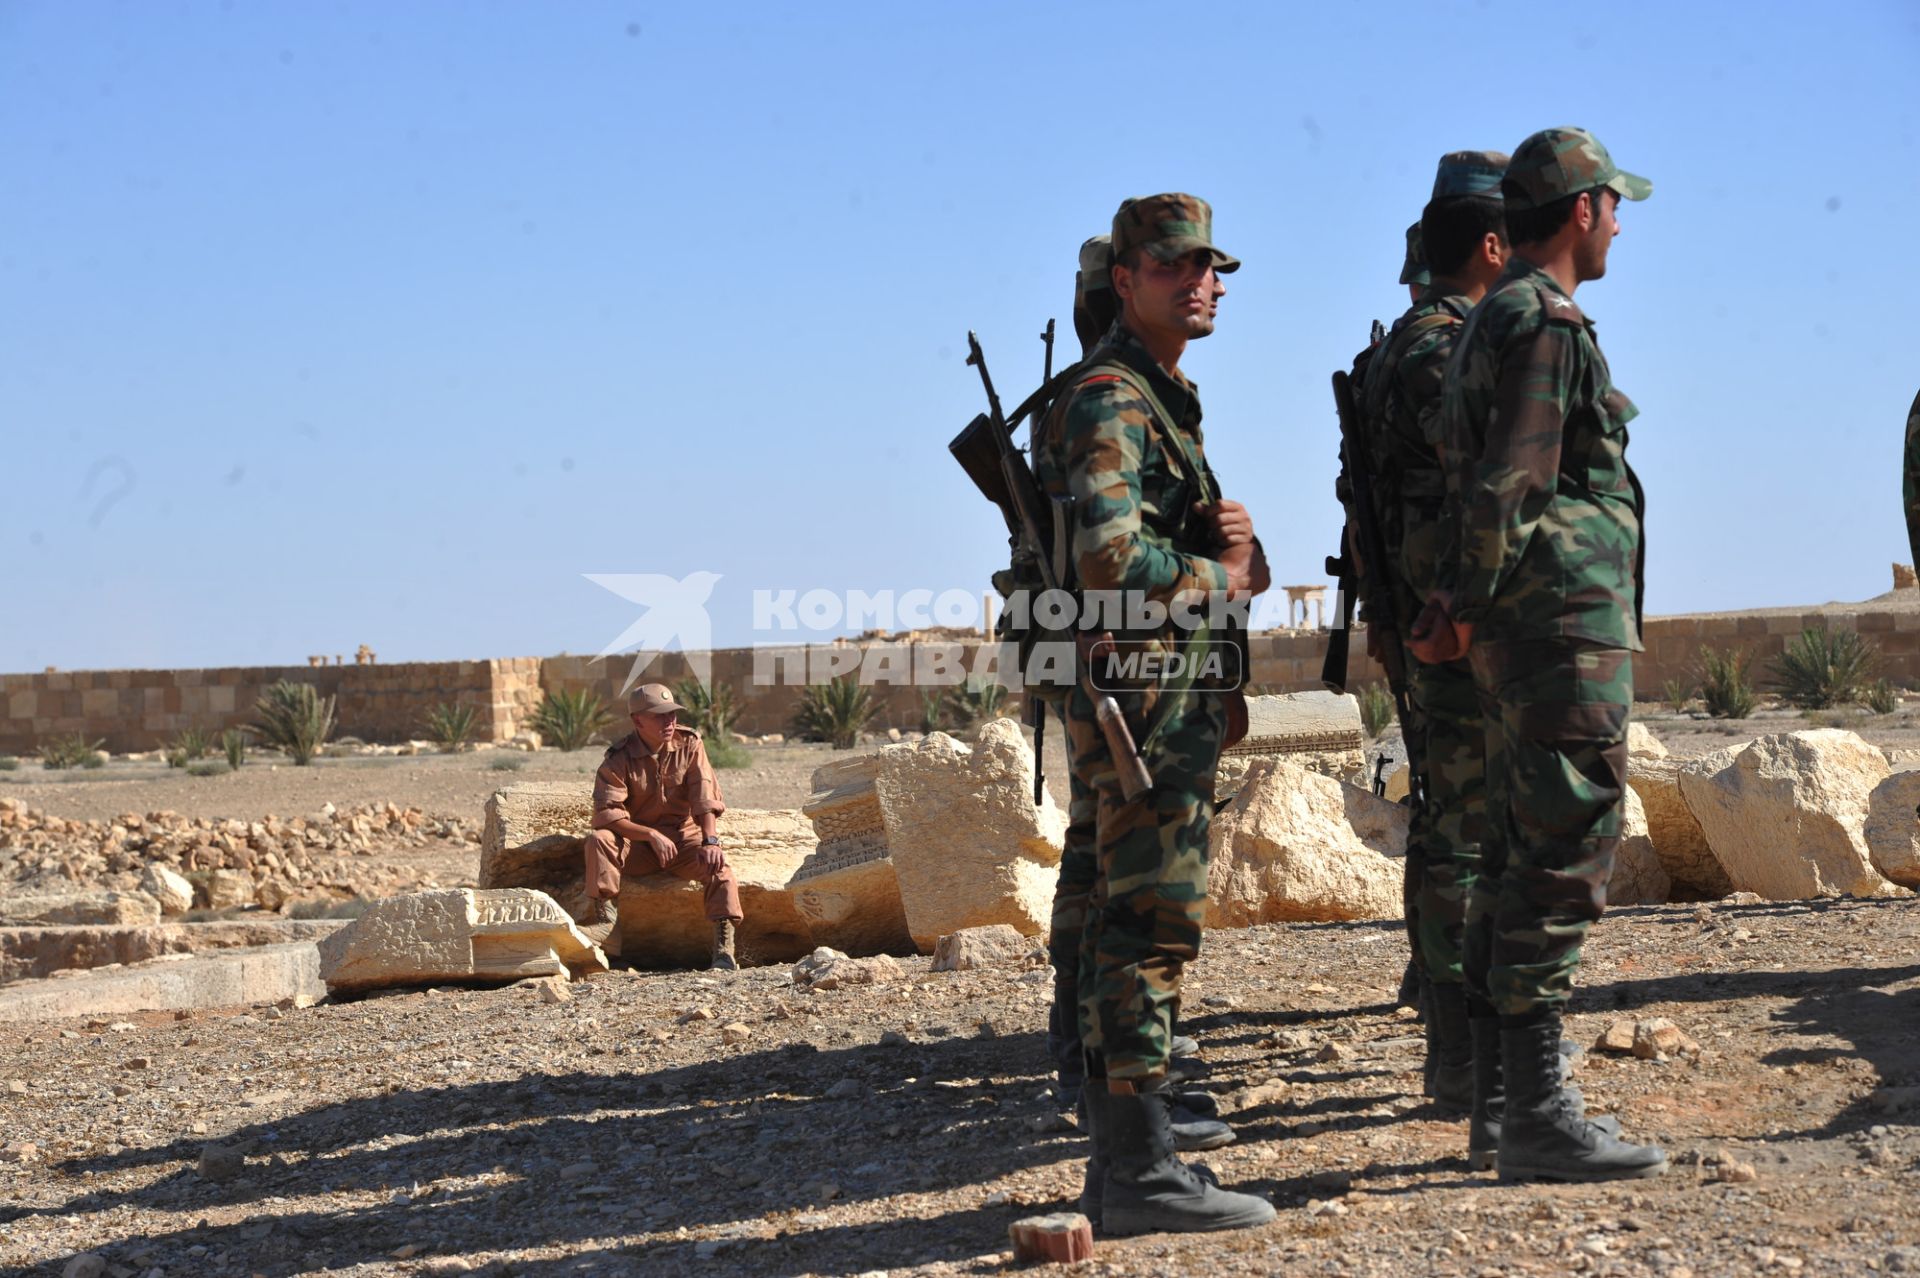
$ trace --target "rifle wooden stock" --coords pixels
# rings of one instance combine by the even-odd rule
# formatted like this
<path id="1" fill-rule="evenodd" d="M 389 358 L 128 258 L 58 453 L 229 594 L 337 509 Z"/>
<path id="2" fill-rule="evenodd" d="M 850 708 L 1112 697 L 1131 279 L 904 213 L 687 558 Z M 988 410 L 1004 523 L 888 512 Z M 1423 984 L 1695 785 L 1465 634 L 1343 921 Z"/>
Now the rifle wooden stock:
<path id="1" fill-rule="evenodd" d="M 1123 796 L 1129 800 L 1140 798 L 1151 788 L 1152 778 L 1139 753 L 1118 703 L 1110 694 L 1093 692 L 1096 719 L 1116 767 Z"/>

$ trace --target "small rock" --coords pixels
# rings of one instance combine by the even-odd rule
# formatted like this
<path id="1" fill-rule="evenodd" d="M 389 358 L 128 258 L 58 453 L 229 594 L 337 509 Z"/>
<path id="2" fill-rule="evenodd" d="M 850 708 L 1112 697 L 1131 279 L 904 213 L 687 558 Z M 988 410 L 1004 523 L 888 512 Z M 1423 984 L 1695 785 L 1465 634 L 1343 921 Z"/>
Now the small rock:
<path id="1" fill-rule="evenodd" d="M 1316 1062 L 1327 1063 L 1351 1061 L 1355 1058 L 1355 1052 L 1346 1045 L 1329 1040 L 1313 1058 Z"/>
<path id="2" fill-rule="evenodd" d="M 824 1094 L 827 1099 L 849 1099 L 861 1096 L 865 1091 L 864 1087 L 856 1080 L 851 1078 L 843 1078 L 833 1084 Z"/>
<path id="3" fill-rule="evenodd" d="M 8 1093 L 18 1095 L 25 1095 L 29 1091 L 27 1082 L 19 1080 L 10 1080 L 7 1086 Z"/>
<path id="4" fill-rule="evenodd" d="M 134 1024 L 127 1022 L 115 1022 L 107 1025 L 106 1028 L 108 1032 L 117 1033 L 131 1032 L 137 1028 Z"/>
<path id="5" fill-rule="evenodd" d="M 444 1256 L 429 1260 L 422 1268 L 423 1273 L 439 1278 L 443 1276 L 467 1273 L 473 1271 L 473 1265 L 464 1258 L 456 1256 Z"/>
<path id="6" fill-rule="evenodd" d="M 997 924 L 963 929 L 938 937 L 930 970 L 934 972 L 965 971 L 1020 964 L 1036 952 L 1037 941 L 1021 935 L 1011 924 Z"/>
<path id="7" fill-rule="evenodd" d="M 38 1146 L 34 1142 L 19 1140 L 7 1143 L 4 1147 L 0 1147 L 0 1162 L 24 1164 L 36 1161 L 39 1156 Z"/>
<path id="8" fill-rule="evenodd" d="M 1617 1020 L 1610 1023 L 1595 1042 L 1595 1050 L 1620 1054 L 1629 1054 L 1633 1052 L 1635 1035 L 1633 1022 L 1626 1020 Z"/>
<path id="9" fill-rule="evenodd" d="M 723 1043 L 730 1045 L 740 1045 L 748 1041 L 752 1035 L 751 1030 L 744 1024 L 736 1022 L 722 1026 L 720 1032 Z"/>
<path id="10" fill-rule="evenodd" d="M 106 1261 L 100 1256 L 93 1253 L 82 1253 L 69 1260 L 62 1270 L 62 1278 L 100 1278 L 106 1272 Z"/>
<path id="11" fill-rule="evenodd" d="M 1070 1263 L 1088 1259 L 1093 1255 L 1094 1245 L 1090 1222 L 1086 1216 L 1076 1212 L 1022 1218 L 1009 1225 L 1009 1237 L 1017 1263 Z"/>
<path id="12" fill-rule="evenodd" d="M 1698 1044 L 1683 1032 L 1669 1018 L 1657 1017 L 1635 1023 L 1633 1031 L 1632 1054 L 1642 1059 L 1653 1059 L 1685 1053 L 1698 1053 Z"/>
<path id="13" fill-rule="evenodd" d="M 570 1001 L 572 997 L 566 981 L 556 976 L 539 981 L 539 996 L 542 1002 L 548 1004 L 556 1004 Z"/>
<path id="14" fill-rule="evenodd" d="M 597 1174 L 598 1168 L 596 1163 L 590 1160 L 584 1160 L 567 1165 L 560 1170 L 559 1175 L 561 1180 L 568 1183 L 580 1183 L 591 1179 Z"/>
<path id="15" fill-rule="evenodd" d="M 683 1025 L 691 1023 L 702 1022 L 715 1019 L 715 1013 L 706 1007 L 698 1007 L 684 1013 L 677 1019 L 677 1023 Z"/>
<path id="16" fill-rule="evenodd" d="M 882 1033 L 877 1044 L 882 1047 L 901 1047 L 910 1045 L 910 1039 L 903 1033 L 896 1030 L 889 1030 Z"/>
<path id="17" fill-rule="evenodd" d="M 122 1063 L 122 1067 L 127 1069 L 142 1070 L 149 1068 L 151 1064 L 151 1058 L 142 1056 L 127 1058 Z"/>
<path id="18" fill-rule="evenodd" d="M 1715 1169 L 1714 1180 L 1723 1183 L 1749 1183 L 1757 1180 L 1757 1170 L 1752 1163 L 1740 1161 L 1729 1157 Z"/>
<path id="19" fill-rule="evenodd" d="M 202 1179 L 214 1182 L 222 1182 L 230 1179 L 242 1172 L 245 1162 L 244 1157 L 239 1150 L 217 1144 L 208 1144 L 202 1148 L 197 1165 L 198 1172 Z"/>
<path id="20" fill-rule="evenodd" d="M 390 1251 L 389 1256 L 394 1259 L 404 1260 L 409 1259 L 423 1251 L 424 1247 L 414 1243 L 409 1243 Z"/>

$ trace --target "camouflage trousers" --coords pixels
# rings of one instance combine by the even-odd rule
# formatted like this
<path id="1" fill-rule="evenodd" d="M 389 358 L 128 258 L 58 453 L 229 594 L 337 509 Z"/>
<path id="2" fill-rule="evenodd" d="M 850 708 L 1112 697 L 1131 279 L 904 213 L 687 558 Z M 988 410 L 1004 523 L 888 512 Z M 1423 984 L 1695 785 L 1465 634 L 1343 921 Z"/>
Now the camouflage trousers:
<path id="1" fill-rule="evenodd" d="M 1219 693 L 1191 691 L 1179 694 L 1155 740 L 1141 751 L 1154 783 L 1141 798 L 1126 800 L 1086 692 L 1076 689 L 1067 703 L 1067 744 L 1074 781 L 1093 796 L 1092 879 L 1086 898 L 1077 965 L 1080 1040 L 1091 1057 L 1102 1062 L 1109 1080 L 1143 1081 L 1165 1075 L 1184 966 L 1197 956 L 1206 907 L 1209 827 L 1214 811 L 1214 780 L 1225 728 L 1225 709 Z M 1147 729 L 1140 696 L 1118 697 L 1136 741 L 1143 741 Z"/>
<path id="2" fill-rule="evenodd" d="M 1047 1034 L 1048 1050 L 1065 1096 L 1076 1097 L 1084 1075 L 1084 1061 L 1079 1024 L 1079 979 L 1080 951 L 1099 864 L 1095 846 L 1097 798 L 1089 776 L 1091 769 L 1076 766 L 1069 771 L 1068 819 L 1051 914 L 1048 951 L 1054 974 L 1054 989 Z"/>
<path id="3" fill-rule="evenodd" d="M 1469 655 L 1486 726 L 1487 821 L 1480 873 L 1469 900 L 1465 939 L 1468 987 L 1484 989 L 1495 1010 L 1503 1016 L 1530 1016 L 1564 1006 L 1588 928 L 1602 913 L 1619 837 L 1626 772 L 1626 733 L 1632 698 L 1632 653 L 1569 638 L 1505 643 L 1475 642 Z"/>
<path id="4" fill-rule="evenodd" d="M 1460 983 L 1463 979 L 1462 948 L 1468 898 L 1479 869 L 1486 812 L 1485 724 L 1473 674 L 1466 661 L 1432 666 L 1419 662 L 1408 654 L 1411 698 L 1423 740 L 1418 771 L 1424 782 L 1424 801 L 1414 809 L 1408 842 L 1407 873 L 1410 882 L 1408 920 L 1418 962 L 1436 983 Z"/>

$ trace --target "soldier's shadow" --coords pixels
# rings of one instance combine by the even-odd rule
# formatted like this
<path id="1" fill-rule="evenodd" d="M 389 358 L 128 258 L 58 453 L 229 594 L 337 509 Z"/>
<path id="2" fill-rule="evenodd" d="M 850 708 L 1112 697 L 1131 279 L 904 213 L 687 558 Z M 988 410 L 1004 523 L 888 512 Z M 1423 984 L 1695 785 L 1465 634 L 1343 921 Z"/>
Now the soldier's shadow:
<path id="1" fill-rule="evenodd" d="M 488 1255 L 558 1248 L 563 1257 L 512 1259 L 513 1274 L 572 1272 L 582 1257 L 602 1256 L 601 1271 L 785 1274 L 840 1271 L 857 1252 L 863 1269 L 957 1259 L 1004 1246 L 1006 1225 L 1021 1214 L 1062 1208 L 1078 1187 L 1042 1203 L 986 1205 L 984 1188 L 963 1209 L 912 1211 L 872 1224 L 847 1223 L 838 1209 L 876 1197 L 932 1195 L 980 1185 L 1022 1168 L 1085 1158 L 1085 1143 L 1073 1133 L 1035 1133 L 1030 1122 L 1046 1113 L 1039 1035 L 1023 1034 L 816 1051 L 799 1044 L 633 1075 L 577 1072 L 444 1087 L 411 1088 L 324 1104 L 277 1121 L 247 1125 L 218 1139 L 253 1151 L 243 1174 L 225 1182 L 204 1181 L 194 1169 L 204 1138 L 69 1160 L 58 1167 L 75 1194 L 47 1208 L 0 1207 L 0 1224 L 39 1214 L 78 1221 L 110 1261 L 151 1253 L 151 1264 L 185 1273 L 225 1253 L 241 1271 L 281 1275 L 386 1262 L 397 1249 Z M 112 1212 L 124 1208 L 201 1221 L 173 1232 L 115 1235 Z M 329 1191 L 342 1210 L 283 1211 L 212 1224 L 236 1209 Z M 171 1170 L 131 1192 L 89 1189 L 84 1177 L 170 1164 Z M 654 1238 L 623 1247 L 606 1240 L 644 1234 Z"/>

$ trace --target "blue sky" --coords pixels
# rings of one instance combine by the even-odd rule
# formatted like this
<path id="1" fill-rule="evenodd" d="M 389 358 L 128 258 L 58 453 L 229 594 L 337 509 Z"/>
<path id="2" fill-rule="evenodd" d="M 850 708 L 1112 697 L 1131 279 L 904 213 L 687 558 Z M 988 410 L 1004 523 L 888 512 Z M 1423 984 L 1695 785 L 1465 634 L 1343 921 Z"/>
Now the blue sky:
<path id="1" fill-rule="evenodd" d="M 1657 190 L 1626 209 L 1608 278 L 1581 289 L 1619 383 L 1640 407 L 1630 455 L 1648 490 L 1648 604 L 1658 613 L 1864 598 L 1887 588 L 1889 561 L 1908 558 L 1896 494 L 1901 426 L 1920 379 L 1913 315 L 1920 9 L 1908 3 L 1556 6 L 1499 3 L 1191 6 L 937 3 L 779 5 L 0 2 L 0 576 L 0 670 L 292 663 L 369 643 L 387 660 L 596 651 L 629 624 L 634 608 L 582 574 L 716 572 L 714 642 L 749 643 L 754 589 L 982 589 L 1005 541 L 943 446 L 980 405 L 963 339 L 978 329 L 1009 401 L 1038 379 L 1040 325 L 1068 315 L 1075 250 L 1126 194 L 1189 189 L 1214 202 L 1217 241 L 1240 257 L 1216 334 L 1188 352 L 1224 487 L 1250 505 L 1279 582 L 1313 582 L 1337 532 L 1328 374 L 1401 307 L 1399 249 L 1445 149 L 1513 146 L 1536 127 L 1584 124 Z"/>

